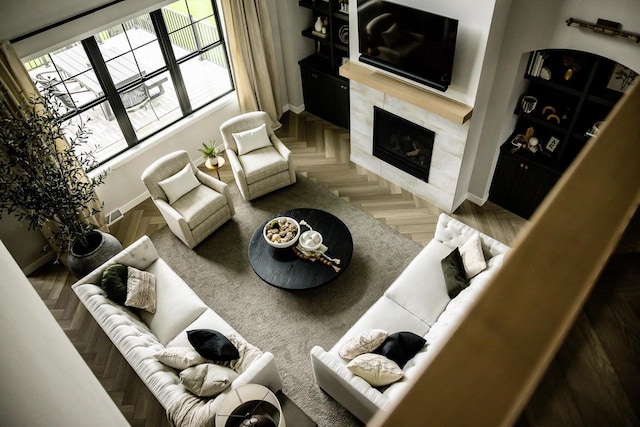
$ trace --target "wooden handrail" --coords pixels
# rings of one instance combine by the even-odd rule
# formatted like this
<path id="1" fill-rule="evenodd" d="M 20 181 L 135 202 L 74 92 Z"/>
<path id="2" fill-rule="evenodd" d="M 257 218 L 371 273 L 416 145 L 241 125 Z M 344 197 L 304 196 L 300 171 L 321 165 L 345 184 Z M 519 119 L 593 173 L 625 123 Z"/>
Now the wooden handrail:
<path id="1" fill-rule="evenodd" d="M 503 265 L 465 319 L 428 367 L 412 384 L 405 397 L 387 411 L 378 413 L 369 426 L 399 427 L 416 425 L 416 420 L 423 420 L 430 425 L 464 426 L 468 425 L 491 426 L 512 425 L 523 410 L 574 322 L 601 271 L 640 202 L 640 145 L 637 140 L 640 135 L 640 84 L 636 83 L 611 112 L 598 136 L 591 139 L 531 219 L 529 226 L 518 235 Z"/>

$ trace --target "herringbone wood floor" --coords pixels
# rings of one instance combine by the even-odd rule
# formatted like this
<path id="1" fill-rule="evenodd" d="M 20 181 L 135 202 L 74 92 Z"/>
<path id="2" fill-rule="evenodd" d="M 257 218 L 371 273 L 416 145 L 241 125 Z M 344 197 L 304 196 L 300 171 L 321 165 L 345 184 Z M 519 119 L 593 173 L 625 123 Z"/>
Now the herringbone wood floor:
<path id="1" fill-rule="evenodd" d="M 610 268 L 617 272 L 597 288 L 518 423 L 523 426 L 570 425 L 638 425 L 639 416 L 630 403 L 640 401 L 640 369 L 638 365 L 640 321 L 639 270 L 628 269 L 628 265 L 639 265 L 637 240 L 627 240 L 625 250 Z M 306 113 L 300 115 L 285 115 L 279 136 L 294 154 L 298 172 L 302 174 L 412 239 L 423 244 L 432 238 L 439 209 L 361 168 L 349 162 L 349 132 Z M 75 280 L 63 266 L 48 265 L 31 275 L 29 279 L 68 336 L 130 423 L 135 426 L 155 426 L 168 425 L 163 409 L 77 299 L 69 287 Z M 526 223 L 520 218 L 490 203 L 480 207 L 466 201 L 452 216 L 508 244 Z M 148 199 L 127 213 L 110 230 L 125 247 L 144 234 L 150 235 L 165 224 L 152 202 Z M 220 171 L 222 181 L 231 182 L 233 178 L 229 167 Z M 606 422 L 612 420 L 624 422 L 611 424 Z M 635 227 L 634 238 L 640 234 Z M 635 285 L 629 284 L 631 278 L 635 279 Z"/>

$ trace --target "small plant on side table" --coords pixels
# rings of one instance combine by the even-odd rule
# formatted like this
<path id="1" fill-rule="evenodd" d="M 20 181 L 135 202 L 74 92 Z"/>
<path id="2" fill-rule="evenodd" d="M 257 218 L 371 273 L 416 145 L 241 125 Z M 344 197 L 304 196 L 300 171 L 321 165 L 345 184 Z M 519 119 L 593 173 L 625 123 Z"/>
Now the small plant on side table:
<path id="1" fill-rule="evenodd" d="M 206 143 L 202 143 L 203 148 L 199 149 L 205 159 L 206 166 L 210 168 L 218 164 L 218 156 L 222 153 L 222 149 L 215 145 L 215 140 L 211 140 L 208 146 Z"/>

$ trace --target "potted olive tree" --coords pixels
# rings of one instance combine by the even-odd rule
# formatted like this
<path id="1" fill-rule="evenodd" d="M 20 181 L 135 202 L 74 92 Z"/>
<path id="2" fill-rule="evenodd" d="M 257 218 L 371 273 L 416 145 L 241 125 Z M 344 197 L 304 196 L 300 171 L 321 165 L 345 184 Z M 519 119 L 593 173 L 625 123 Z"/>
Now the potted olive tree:
<path id="1" fill-rule="evenodd" d="M 215 140 L 212 140 L 208 145 L 202 142 L 203 148 L 199 149 L 205 159 L 205 163 L 206 167 L 211 168 L 217 166 L 218 162 L 218 157 L 222 152 L 221 148 L 215 145 Z"/>
<path id="2" fill-rule="evenodd" d="M 81 277 L 97 266 L 92 254 L 104 247 L 111 255 L 122 247 L 115 237 L 97 230 L 89 219 L 100 212 L 100 205 L 96 203 L 95 188 L 105 181 L 106 171 L 90 180 L 84 171 L 96 164 L 91 150 L 76 150 L 82 144 L 86 144 L 89 133 L 85 123 L 80 123 L 73 135 L 65 141 L 64 128 L 70 124 L 61 120 L 61 106 L 53 96 L 45 94 L 31 97 L 25 107 L 16 108 L 8 103 L 6 93 L 1 93 L 0 100 L 0 219 L 13 213 L 19 220 L 27 223 L 29 229 L 40 230 L 47 236 L 51 247 L 57 252 L 58 258 L 64 262 L 67 255 L 66 264 L 74 275 Z M 82 265 L 88 256 L 90 265 L 77 267 L 77 259 Z M 99 261 L 105 261 L 104 256 L 99 254 Z"/>

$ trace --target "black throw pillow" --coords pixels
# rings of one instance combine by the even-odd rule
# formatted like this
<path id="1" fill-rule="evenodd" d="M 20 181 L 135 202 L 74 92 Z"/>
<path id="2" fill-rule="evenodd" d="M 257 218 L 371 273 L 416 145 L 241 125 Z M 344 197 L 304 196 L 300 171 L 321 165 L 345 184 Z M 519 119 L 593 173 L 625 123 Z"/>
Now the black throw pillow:
<path id="1" fill-rule="evenodd" d="M 119 304 L 124 305 L 127 297 L 127 289 L 128 267 L 121 264 L 112 264 L 104 269 L 101 280 L 101 285 L 106 294 L 109 299 Z"/>
<path id="2" fill-rule="evenodd" d="M 241 358 L 237 349 L 221 332 L 209 329 L 198 329 L 196 330 L 187 331 L 189 341 L 197 352 L 202 356 L 210 360 L 219 362 L 235 360 Z"/>
<path id="3" fill-rule="evenodd" d="M 400 369 L 423 348 L 426 342 L 424 338 L 412 332 L 398 332 L 389 335 L 381 345 L 372 352 L 382 355 L 397 363 Z"/>
<path id="4" fill-rule="evenodd" d="M 468 286 L 469 282 L 467 278 L 462 259 L 458 248 L 455 248 L 448 256 L 441 260 L 441 265 L 449 297 L 452 299 L 457 296 L 460 292 Z"/>

